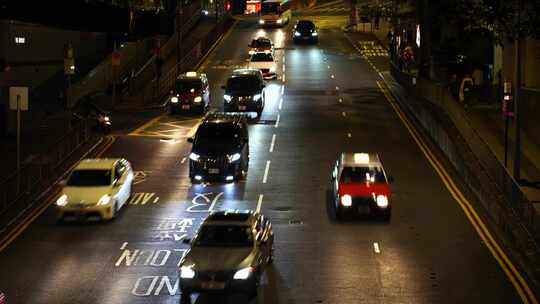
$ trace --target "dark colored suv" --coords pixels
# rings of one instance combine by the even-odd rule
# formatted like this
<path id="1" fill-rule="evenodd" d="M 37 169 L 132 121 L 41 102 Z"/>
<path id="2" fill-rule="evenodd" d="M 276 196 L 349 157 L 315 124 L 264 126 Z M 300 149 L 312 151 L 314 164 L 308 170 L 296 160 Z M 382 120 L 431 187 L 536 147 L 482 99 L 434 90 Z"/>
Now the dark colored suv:
<path id="1" fill-rule="evenodd" d="M 296 43 L 303 41 L 315 43 L 319 42 L 318 41 L 318 34 L 317 29 L 315 25 L 312 21 L 308 20 L 299 20 L 295 25 L 293 29 L 293 41 Z"/>
<path id="2" fill-rule="evenodd" d="M 188 72 L 177 77 L 175 88 L 171 91 L 171 96 L 169 100 L 169 109 L 171 114 L 182 112 L 196 112 L 204 115 L 210 104 L 210 87 L 205 73 Z"/>
<path id="3" fill-rule="evenodd" d="M 188 138 L 188 142 L 194 143 L 189 158 L 189 176 L 193 182 L 200 182 L 204 180 L 217 179 L 228 181 L 232 181 L 245 178 L 248 169 L 249 157 L 249 141 L 247 123 L 247 119 L 244 115 L 227 113 L 213 113 L 207 115 L 198 128 L 194 138 Z"/>
<path id="4" fill-rule="evenodd" d="M 256 112 L 258 117 L 260 118 L 265 104 L 265 82 L 262 73 L 259 69 L 238 69 L 233 71 L 232 75 L 228 79 L 226 85 L 221 87 L 225 90 L 224 99 L 224 108 L 225 112 Z"/>

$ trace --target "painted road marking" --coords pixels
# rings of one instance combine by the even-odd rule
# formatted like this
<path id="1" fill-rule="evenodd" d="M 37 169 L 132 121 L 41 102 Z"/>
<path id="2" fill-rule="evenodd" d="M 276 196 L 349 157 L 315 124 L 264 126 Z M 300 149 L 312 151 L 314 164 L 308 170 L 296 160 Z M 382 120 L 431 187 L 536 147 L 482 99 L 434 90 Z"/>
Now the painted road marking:
<path id="1" fill-rule="evenodd" d="M 339 86 L 336 86 L 335 89 L 338 90 L 340 89 Z"/>
<path id="2" fill-rule="evenodd" d="M 154 197 L 156 193 L 154 192 L 135 192 L 137 193 L 132 193 L 132 194 L 129 201 L 128 202 L 129 205 L 145 205 Z M 155 200 L 154 203 L 156 202 Z"/>
<path id="3" fill-rule="evenodd" d="M 282 85 L 281 90 L 281 95 L 284 95 L 284 91 L 285 87 L 286 86 Z"/>
<path id="4" fill-rule="evenodd" d="M 214 193 L 210 192 L 206 192 L 208 193 L 197 193 L 191 202 L 192 205 L 185 210 L 188 212 L 198 213 L 205 212 L 211 212 L 215 206 L 215 205 L 219 199 L 224 193 L 225 192 L 221 192 L 216 195 L 213 199 L 210 199 L 210 196 Z M 206 207 L 208 208 L 206 208 L 196 209 L 201 206 Z M 201 198 L 203 202 L 197 202 L 201 200 Z"/>
<path id="5" fill-rule="evenodd" d="M 346 112 L 342 112 L 342 116 L 346 117 Z"/>
<path id="6" fill-rule="evenodd" d="M 184 164 L 187 158 L 185 157 L 183 157 L 181 161 L 181 164 Z"/>
<path id="7" fill-rule="evenodd" d="M 153 202 L 154 204 L 158 202 L 159 198 L 160 197 L 156 197 Z"/>
<path id="8" fill-rule="evenodd" d="M 270 154 L 271 153 L 273 152 L 276 138 L 276 134 L 273 134 L 270 147 L 269 150 Z"/>
<path id="9" fill-rule="evenodd" d="M 120 248 L 120 250 L 124 250 L 128 244 L 128 242 L 124 242 Z"/>
<path id="10" fill-rule="evenodd" d="M 339 103 L 342 103 L 343 101 L 343 99 L 341 98 L 339 98 Z"/>
<path id="11" fill-rule="evenodd" d="M 282 82 L 285 83 L 286 81 L 286 75 L 284 74 L 282 74 Z"/>
<path id="12" fill-rule="evenodd" d="M 257 205 L 256 209 L 256 213 L 259 213 L 261 210 L 263 200 L 264 196 L 263 194 L 259 194 L 258 202 Z"/>
<path id="13" fill-rule="evenodd" d="M 282 68 L 282 72 L 285 73 L 286 69 L 285 65 L 283 62 Z"/>
<path id="14" fill-rule="evenodd" d="M 281 97 L 279 103 L 278 110 L 281 110 L 282 109 L 283 101 L 283 97 Z"/>
<path id="15" fill-rule="evenodd" d="M 225 192 L 220 192 L 212 201 L 212 203 L 209 208 L 210 213 L 212 210 L 213 212 L 213 209 L 215 205 L 218 200 L 224 193 Z"/>
<path id="16" fill-rule="evenodd" d="M 144 182 L 151 171 L 134 171 L 134 179 L 133 184 L 135 185 Z"/>
<path id="17" fill-rule="evenodd" d="M 262 183 L 265 184 L 267 181 L 270 165 L 271 161 L 269 160 L 267 160 L 265 169 Z"/>
<path id="18" fill-rule="evenodd" d="M 347 133 L 348 138 L 352 138 L 352 134 L 351 133 Z"/>
<path id="19" fill-rule="evenodd" d="M 330 65 L 328 65 L 327 68 L 330 69 Z"/>
<path id="20" fill-rule="evenodd" d="M 280 119 L 280 114 L 278 114 L 277 117 L 275 125 L 275 128 L 278 128 Z"/>
<path id="21" fill-rule="evenodd" d="M 137 135 L 147 128 L 155 124 L 163 117 L 164 117 L 164 114 L 162 114 L 150 120 L 144 124 L 128 134 L 129 135 L 134 136 L 132 135 Z"/>
<path id="22" fill-rule="evenodd" d="M 380 254 L 381 253 L 379 244 L 376 242 L 373 243 L 374 252 L 378 254 Z"/>
<path id="23" fill-rule="evenodd" d="M 515 267 L 501 247 L 493 237 L 490 232 L 476 212 L 472 205 L 463 194 L 459 188 L 444 167 L 429 148 L 413 125 L 401 110 L 397 104 L 395 99 L 381 81 L 377 81 L 377 84 L 389 103 L 405 126 L 411 136 L 435 171 L 454 199 L 462 209 L 465 215 L 485 245 L 496 260 L 509 279 L 524 303 L 529 303 L 538 304 L 537 300 L 524 278 Z"/>
<path id="24" fill-rule="evenodd" d="M 331 77 L 333 80 L 335 78 L 334 74 L 332 74 Z"/>

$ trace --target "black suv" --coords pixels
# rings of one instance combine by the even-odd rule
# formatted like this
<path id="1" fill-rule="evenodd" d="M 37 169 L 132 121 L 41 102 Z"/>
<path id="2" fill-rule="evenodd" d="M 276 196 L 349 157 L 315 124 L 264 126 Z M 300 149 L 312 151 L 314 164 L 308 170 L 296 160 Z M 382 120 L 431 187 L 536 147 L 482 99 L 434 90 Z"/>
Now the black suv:
<path id="1" fill-rule="evenodd" d="M 225 112 L 256 112 L 258 118 L 262 114 L 265 102 L 265 84 L 262 73 L 259 69 L 238 69 L 233 71 L 232 75 L 228 79 L 226 85 L 221 87 L 225 90 L 224 99 L 224 108 Z"/>
<path id="2" fill-rule="evenodd" d="M 249 141 L 246 116 L 240 114 L 222 113 L 213 113 L 207 115 L 198 128 L 194 138 L 188 138 L 188 142 L 193 143 L 192 149 L 189 158 L 190 177 L 193 182 L 199 182 L 210 179 L 221 179 L 227 181 L 232 181 L 245 178 L 248 169 L 249 157 Z"/>
<path id="3" fill-rule="evenodd" d="M 316 44 L 318 41 L 318 34 L 317 29 L 315 25 L 312 21 L 308 20 L 300 20 L 293 26 L 293 41 L 296 43 L 303 41 L 311 42 Z"/>

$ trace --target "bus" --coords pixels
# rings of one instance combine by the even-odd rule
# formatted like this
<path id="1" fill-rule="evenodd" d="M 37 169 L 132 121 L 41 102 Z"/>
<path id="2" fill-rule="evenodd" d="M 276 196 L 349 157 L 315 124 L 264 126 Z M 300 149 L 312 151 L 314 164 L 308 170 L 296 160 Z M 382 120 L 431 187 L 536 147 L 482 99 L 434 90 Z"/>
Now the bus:
<path id="1" fill-rule="evenodd" d="M 263 0 L 261 4 L 260 16 L 259 23 L 262 26 L 273 26 L 271 25 L 281 26 L 288 23 L 292 17 L 292 12 L 290 6 L 290 0 Z"/>

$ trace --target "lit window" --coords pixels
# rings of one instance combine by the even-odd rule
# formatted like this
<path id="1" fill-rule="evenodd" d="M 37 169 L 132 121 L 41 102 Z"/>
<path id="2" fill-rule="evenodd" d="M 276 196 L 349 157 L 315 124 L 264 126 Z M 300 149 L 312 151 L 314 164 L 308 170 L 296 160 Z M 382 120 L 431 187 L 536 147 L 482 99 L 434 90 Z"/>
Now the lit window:
<path id="1" fill-rule="evenodd" d="M 25 44 L 25 37 L 15 37 L 15 43 L 20 44 Z"/>

